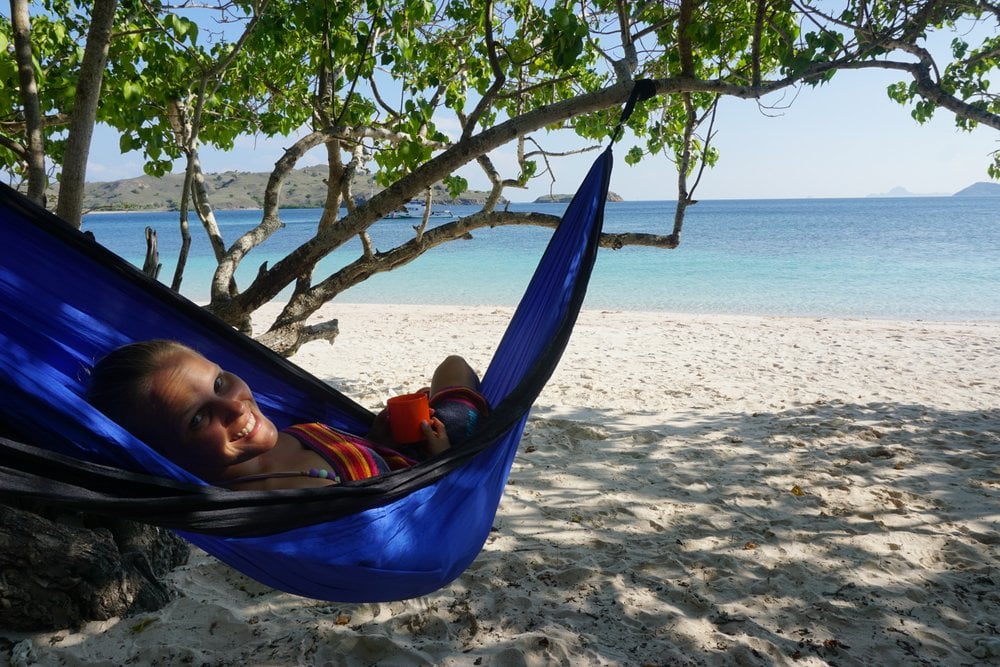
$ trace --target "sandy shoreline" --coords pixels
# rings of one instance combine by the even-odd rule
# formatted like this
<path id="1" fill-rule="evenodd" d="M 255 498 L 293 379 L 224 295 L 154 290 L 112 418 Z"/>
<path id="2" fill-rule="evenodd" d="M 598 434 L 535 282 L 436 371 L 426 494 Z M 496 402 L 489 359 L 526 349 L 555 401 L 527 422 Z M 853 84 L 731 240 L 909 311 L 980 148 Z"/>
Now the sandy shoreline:
<path id="1" fill-rule="evenodd" d="M 1000 322 L 915 322 L 585 311 L 561 365 L 535 405 L 491 538 L 471 568 L 449 587 L 423 598 L 387 604 L 346 605 L 308 600 L 268 590 L 202 554 L 171 575 L 180 597 L 157 614 L 90 624 L 81 630 L 33 635 L 16 646 L 15 664 L 193 664 L 708 665 L 823 665 L 1000 664 Z M 371 408 L 389 396 L 418 388 L 439 359 L 458 352 L 483 371 L 510 315 L 509 308 L 336 305 L 326 307 L 341 323 L 336 345 L 307 344 L 293 360 Z"/>

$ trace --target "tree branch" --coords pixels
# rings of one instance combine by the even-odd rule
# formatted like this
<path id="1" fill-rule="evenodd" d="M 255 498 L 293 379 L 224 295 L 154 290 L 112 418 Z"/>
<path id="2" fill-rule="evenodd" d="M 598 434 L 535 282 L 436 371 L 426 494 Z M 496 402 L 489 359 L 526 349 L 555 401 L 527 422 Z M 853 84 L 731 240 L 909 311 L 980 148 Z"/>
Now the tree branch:
<path id="1" fill-rule="evenodd" d="M 678 20 L 677 25 L 677 47 L 679 55 L 680 69 L 682 75 L 686 77 L 694 77 L 694 67 L 693 48 L 690 36 L 688 32 L 693 19 L 694 8 L 693 5 L 694 0 L 681 0 Z"/>
<path id="2" fill-rule="evenodd" d="M 492 22 L 493 4 L 492 0 L 487 0 L 483 9 L 484 17 L 485 45 L 494 80 L 490 87 L 482 96 L 466 121 L 462 136 L 463 140 L 467 139 L 472 133 L 486 109 L 490 107 L 506 81 L 506 77 L 500 65 L 497 55 Z"/>
<path id="3" fill-rule="evenodd" d="M 766 13 L 766 4 L 767 0 L 757 0 L 754 28 L 751 47 L 752 85 L 756 87 L 760 85 L 761 81 L 761 69 L 760 65 L 761 51 L 761 41 L 763 30 L 764 20 Z"/>
<path id="4" fill-rule="evenodd" d="M 369 256 L 363 255 L 326 278 L 298 297 L 296 309 L 287 308 L 260 340 L 280 354 L 292 354 L 296 348 L 284 347 L 289 344 L 300 345 L 290 333 L 289 325 L 307 315 L 310 306 L 317 308 L 339 294 L 377 274 L 394 270 L 409 263 L 428 250 L 451 241 L 471 238 L 471 232 L 477 229 L 516 225 L 530 225 L 554 228 L 561 222 L 558 216 L 529 212 L 481 212 L 429 229 L 419 238 L 414 238 L 389 251 L 379 252 Z M 628 245 L 674 249 L 678 244 L 673 236 L 634 233 L 601 234 L 600 247 L 618 250 Z"/>

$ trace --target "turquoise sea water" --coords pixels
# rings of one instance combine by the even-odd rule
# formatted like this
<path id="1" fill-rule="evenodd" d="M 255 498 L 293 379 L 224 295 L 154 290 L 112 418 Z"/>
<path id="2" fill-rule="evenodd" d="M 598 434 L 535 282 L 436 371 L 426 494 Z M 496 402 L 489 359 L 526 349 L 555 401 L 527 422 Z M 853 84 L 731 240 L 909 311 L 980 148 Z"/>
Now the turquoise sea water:
<path id="1" fill-rule="evenodd" d="M 601 251 L 585 307 L 624 310 L 660 310 L 677 312 L 954 320 L 1000 319 L 1000 200 L 993 198 L 922 197 L 900 198 L 702 201 L 689 210 L 680 247 L 674 250 L 635 248 Z M 420 303 L 455 305 L 515 305 L 551 232 L 538 228 L 506 228 L 474 232 L 474 240 L 447 244 L 392 273 L 375 277 L 338 297 L 345 302 Z M 144 226 L 157 229 L 163 265 L 161 279 L 169 283 L 179 247 L 176 212 L 86 215 L 83 227 L 95 233 L 100 242 L 138 265 L 144 255 Z M 292 208 L 281 213 L 285 227 L 249 256 L 236 276 L 241 285 L 247 285 L 261 263 L 278 259 L 313 233 L 320 211 Z M 668 233 L 673 220 L 673 201 L 610 203 L 606 210 L 605 230 Z M 207 300 L 207 284 L 214 266 L 208 245 L 197 228 L 182 292 L 194 300 Z M 227 244 L 259 221 L 260 211 L 219 211 L 217 215 Z M 379 222 L 370 232 L 376 247 L 387 249 L 411 233 L 411 220 Z M 357 257 L 361 247 L 354 241 L 325 260 L 322 269 L 329 270 Z M 563 204 L 516 204 L 511 209 L 562 213 Z M 474 208 L 450 207 L 458 215 Z"/>

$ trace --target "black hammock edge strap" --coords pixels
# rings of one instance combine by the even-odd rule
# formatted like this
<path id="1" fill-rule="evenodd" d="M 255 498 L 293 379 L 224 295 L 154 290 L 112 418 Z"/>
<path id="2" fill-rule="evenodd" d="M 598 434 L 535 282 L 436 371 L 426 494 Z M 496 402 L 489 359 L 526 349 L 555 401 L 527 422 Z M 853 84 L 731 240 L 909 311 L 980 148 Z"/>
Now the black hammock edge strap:
<path id="1" fill-rule="evenodd" d="M 644 79 L 640 79 L 635 81 L 631 92 L 623 108 L 618 122 L 611 135 L 612 142 L 616 141 L 621 137 L 625 124 L 632 114 L 637 103 L 644 101 L 653 97 L 656 93 L 656 86 L 654 80 Z"/>

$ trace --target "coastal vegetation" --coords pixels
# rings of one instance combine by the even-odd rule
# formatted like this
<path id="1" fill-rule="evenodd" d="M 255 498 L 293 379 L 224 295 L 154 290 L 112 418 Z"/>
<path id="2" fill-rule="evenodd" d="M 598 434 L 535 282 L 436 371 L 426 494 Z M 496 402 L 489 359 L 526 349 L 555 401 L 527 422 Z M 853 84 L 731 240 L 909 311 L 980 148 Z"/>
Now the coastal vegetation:
<path id="1" fill-rule="evenodd" d="M 320 306 L 374 274 L 400 267 L 431 248 L 487 227 L 516 224 L 555 225 L 552 217 L 508 212 L 500 205 L 506 193 L 559 168 L 552 135 L 574 134 L 578 153 L 616 138 L 620 109 L 639 80 L 647 80 L 654 98 L 639 105 L 627 128 L 641 142 L 624 157 L 634 164 L 650 153 L 664 153 L 676 163 L 677 206 L 669 235 L 631 234 L 603 239 L 610 248 L 632 243 L 672 249 L 680 242 L 684 216 L 705 169 L 721 158 L 712 143 L 720 97 L 756 99 L 763 109 L 786 103 L 800 86 L 835 85 L 839 70 L 894 70 L 901 80 L 886 91 L 921 123 L 940 110 L 953 114 L 960 130 L 982 125 L 1000 130 L 1000 99 L 990 83 L 1000 60 L 1000 3 L 923 0 L 914 2 L 761 0 L 738 3 L 691 0 L 645 3 L 606 0 L 545 4 L 528 1 L 332 0 L 210 0 L 197 6 L 144 1 L 11 0 L 11 18 L 0 17 L 0 42 L 8 56 L 0 61 L 0 160 L 12 180 L 38 202 L 54 199 L 57 213 L 77 225 L 84 208 L 85 167 L 95 121 L 117 129 L 122 151 L 142 151 L 147 175 L 165 176 L 180 159 L 185 174 L 177 205 L 181 237 L 189 239 L 191 213 L 212 243 L 218 263 L 207 309 L 249 333 L 250 315 L 289 286 L 294 289 L 280 315 L 257 338 L 281 353 L 291 354 L 306 340 L 335 333 L 335 326 L 306 324 Z M 199 151 L 204 145 L 230 151 L 243 136 L 288 137 L 287 149 L 252 201 L 262 209 L 260 225 L 236 239 L 224 238 L 212 210 L 232 203 L 216 200 Z M 250 285 L 236 285 L 233 273 L 261 242 L 282 229 L 280 209 L 291 199 L 292 174 L 303 156 L 313 150 L 326 152 L 322 212 L 315 236 L 277 263 L 261 266 Z M 474 164 L 492 184 L 478 213 L 431 227 L 423 219 L 406 244 L 376 252 L 377 221 L 412 200 L 434 201 L 437 183 L 454 196 L 468 189 L 458 170 Z M 352 238 L 361 238 L 363 251 L 357 259 L 324 276 L 314 269 L 320 260 Z M 379 189 L 363 200 L 356 190 L 356 175 L 368 173 Z M 179 290 L 185 266 L 183 250 L 170 284 Z M 992 178 L 1000 177 L 1000 152 L 984 167 Z M 495 159 L 500 149 L 515 156 L 509 165 Z M 60 181 L 57 198 L 47 188 L 54 175 Z"/>

